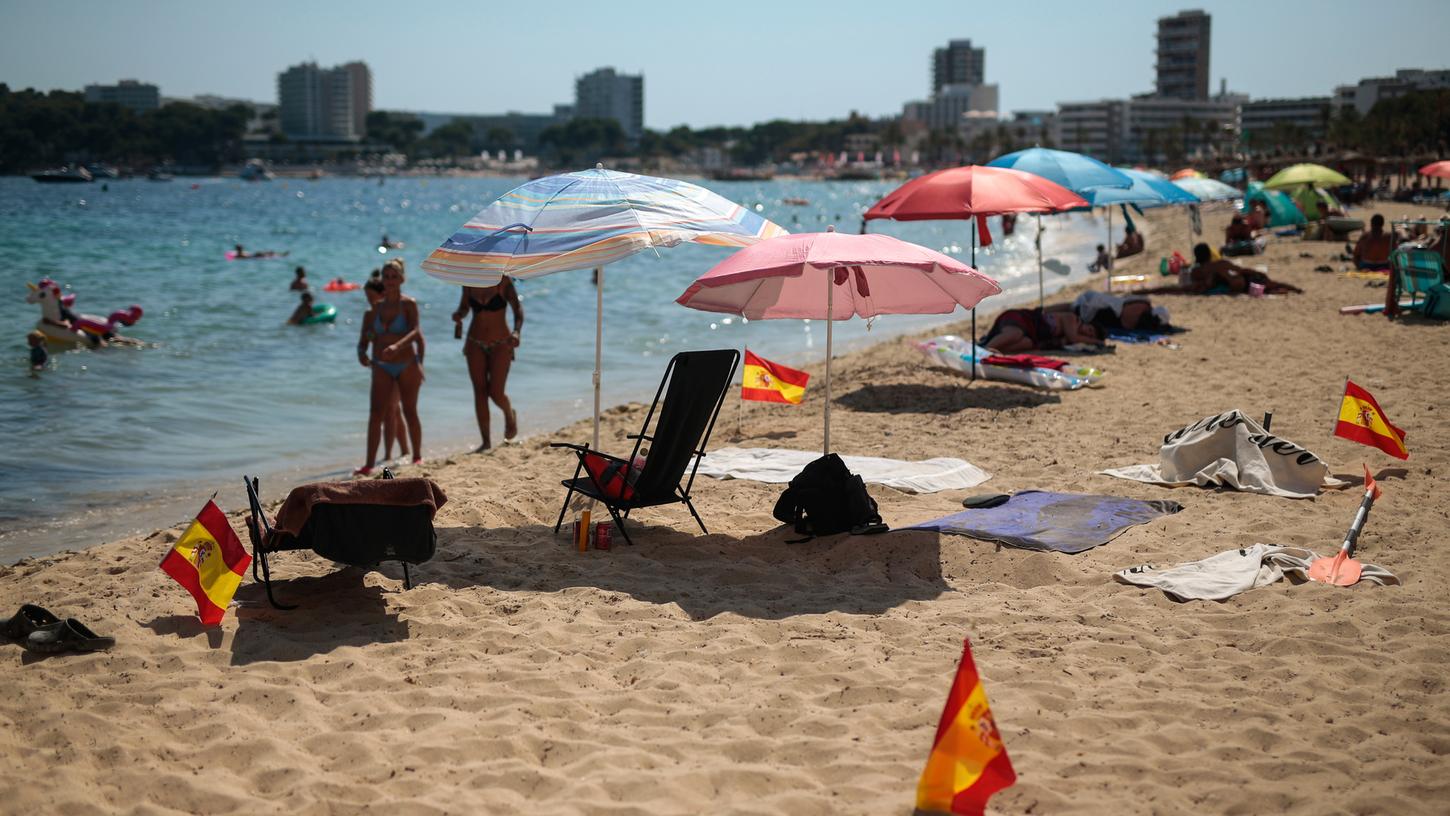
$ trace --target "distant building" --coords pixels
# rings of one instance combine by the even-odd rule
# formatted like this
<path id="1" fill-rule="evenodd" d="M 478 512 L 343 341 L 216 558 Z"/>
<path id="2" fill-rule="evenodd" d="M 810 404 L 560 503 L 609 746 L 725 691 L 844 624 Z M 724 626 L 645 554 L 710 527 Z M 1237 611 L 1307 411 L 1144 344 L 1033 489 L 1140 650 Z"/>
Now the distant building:
<path id="1" fill-rule="evenodd" d="M 366 121 L 368 115 L 372 110 L 372 83 L 370 70 L 365 62 L 355 61 L 340 66 L 349 76 L 350 92 L 354 132 L 360 138 L 365 137 L 367 132 Z"/>
<path id="2" fill-rule="evenodd" d="M 359 104 L 370 109 L 371 79 L 365 65 L 358 63 L 324 69 L 310 62 L 293 66 L 278 75 L 278 106 L 281 131 L 290 139 L 304 141 L 358 141 L 364 135 L 358 124 L 364 122 L 368 111 L 364 110 L 358 115 Z M 359 81 L 367 86 L 364 91 L 354 88 Z"/>
<path id="3" fill-rule="evenodd" d="M 1176 16 L 1159 18 L 1157 24 L 1156 96 L 1207 101 L 1209 94 L 1210 16 L 1200 10 L 1181 11 Z"/>
<path id="4" fill-rule="evenodd" d="M 1060 141 L 1057 111 L 1047 110 L 1020 110 L 1012 112 L 1010 120 L 1004 122 L 1014 143 L 1024 146 L 1056 146 Z"/>
<path id="5" fill-rule="evenodd" d="M 252 109 L 252 116 L 248 123 L 247 131 L 251 133 L 268 132 L 277 130 L 277 104 L 257 102 L 251 100 L 208 94 L 203 94 L 189 99 L 164 99 L 163 104 L 174 102 L 182 102 L 213 110 L 223 110 L 238 104 Z"/>
<path id="6" fill-rule="evenodd" d="M 1155 162 L 1172 154 L 1180 154 L 1187 158 L 1230 145 L 1237 139 L 1239 106 L 1243 98 L 1236 95 L 1225 95 L 1201 101 L 1147 95 L 1124 100 L 1101 100 L 1093 102 L 1062 103 L 1059 107 L 1057 126 L 1060 148 L 1086 153 L 1111 164 Z"/>
<path id="7" fill-rule="evenodd" d="M 1427 71 L 1418 69 L 1401 69 L 1392 77 L 1364 78 L 1355 85 L 1338 86 L 1335 90 L 1333 98 L 1334 107 L 1353 106 L 1361 116 L 1367 115 L 1377 102 L 1383 99 L 1392 99 L 1414 91 L 1450 89 L 1450 70 Z"/>
<path id="8" fill-rule="evenodd" d="M 618 74 L 613 67 L 604 67 L 576 79 L 576 99 L 573 114 L 578 118 L 615 119 L 631 142 L 638 142 L 644 128 L 644 79 L 642 75 Z"/>
<path id="9" fill-rule="evenodd" d="M 930 130 L 959 130 L 963 125 L 963 119 L 969 113 L 988 113 L 995 120 L 998 108 L 998 86 L 994 84 L 950 84 L 944 86 L 929 99 L 907 102 L 903 108 L 902 119 L 920 123 Z"/>
<path id="10" fill-rule="evenodd" d="M 932 80 L 931 93 L 935 95 L 940 93 L 946 85 L 978 85 L 985 82 L 985 48 L 973 48 L 970 39 L 951 40 L 946 47 L 934 50 L 932 60 Z"/>
<path id="11" fill-rule="evenodd" d="M 1318 140 L 1324 138 L 1326 131 L 1326 119 L 1332 107 L 1332 98 L 1328 96 L 1279 99 L 1265 99 L 1242 103 L 1240 110 L 1240 130 L 1243 143 L 1251 149 L 1263 149 L 1273 147 L 1271 134 L 1288 126 L 1297 130 L 1310 140 Z"/>
<path id="12" fill-rule="evenodd" d="M 160 107 L 160 96 L 158 87 L 152 84 L 142 83 L 136 80 L 121 80 L 115 85 L 104 85 L 94 84 L 85 86 L 84 93 L 86 103 L 114 103 L 130 109 L 138 113 L 154 110 Z"/>

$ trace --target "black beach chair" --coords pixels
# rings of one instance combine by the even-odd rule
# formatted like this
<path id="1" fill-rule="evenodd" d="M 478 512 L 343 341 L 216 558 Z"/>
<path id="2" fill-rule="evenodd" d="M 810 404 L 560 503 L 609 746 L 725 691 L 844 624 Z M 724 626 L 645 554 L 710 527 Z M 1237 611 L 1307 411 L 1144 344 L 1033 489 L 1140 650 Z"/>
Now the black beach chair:
<path id="1" fill-rule="evenodd" d="M 629 458 L 613 457 L 591 449 L 586 445 L 554 442 L 550 447 L 567 447 L 579 457 L 574 477 L 560 483 L 569 489 L 554 530 L 557 534 L 575 492 L 603 503 L 627 543 L 632 543 L 624 523 L 634 509 L 684 502 L 704 533 L 709 533 L 689 497 L 697 469 L 740 357 L 735 349 L 680 352 L 669 363 L 640 433 L 626 437 L 637 441 Z M 636 467 L 642 444 L 648 443 L 648 454 L 642 467 Z M 660 415 L 653 435 L 647 433 L 657 410 Z"/>
<path id="2" fill-rule="evenodd" d="M 387 491 L 391 485 L 428 480 L 393 480 L 391 472 L 385 469 L 383 480 L 347 483 L 348 490 L 362 495 L 349 496 L 346 502 L 317 501 L 306 508 L 306 520 L 295 533 L 274 528 L 260 505 L 258 479 L 244 477 L 251 509 L 246 523 L 253 547 L 253 578 L 264 584 L 269 602 L 278 609 L 290 610 L 298 607 L 278 603 L 273 596 L 268 554 L 290 550 L 308 550 L 337 563 L 364 568 L 373 568 L 384 561 L 400 561 L 403 566 L 405 590 L 412 587 L 407 565 L 427 562 L 436 551 L 436 534 L 432 522 L 434 514 L 446 499 L 436 485 L 428 481 L 425 492 L 437 498 L 406 505 L 367 502 L 367 493 Z M 294 489 L 293 494 L 320 486 L 304 485 Z"/>

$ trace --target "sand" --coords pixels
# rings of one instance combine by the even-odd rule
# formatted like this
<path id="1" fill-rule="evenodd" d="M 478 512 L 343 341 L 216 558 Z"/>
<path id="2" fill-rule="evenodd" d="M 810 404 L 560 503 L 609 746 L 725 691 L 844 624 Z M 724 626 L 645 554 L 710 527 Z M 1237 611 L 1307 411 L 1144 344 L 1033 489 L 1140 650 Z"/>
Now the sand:
<path id="1" fill-rule="evenodd" d="M 832 440 L 844 454 L 966 458 L 994 475 L 978 489 L 918 496 L 873 488 L 887 522 L 899 527 L 954 511 L 966 494 L 1036 488 L 1180 501 L 1187 509 L 1078 556 L 1029 552 L 920 532 L 788 544 L 770 515 L 779 486 L 701 479 L 694 495 L 712 534 L 700 536 L 682 507 L 638 512 L 637 546 L 581 555 L 551 533 L 571 461 L 546 443 L 587 438 L 582 422 L 553 436 L 409 470 L 438 480 L 451 499 L 438 517 L 439 551 L 404 592 L 400 567 L 340 571 L 310 554 L 276 557 L 277 594 L 302 608 L 277 612 L 249 579 L 220 631 L 201 630 L 188 597 L 155 567 L 182 527 L 0 569 L 0 615 L 33 601 L 119 639 L 111 653 L 35 659 L 16 645 L 0 646 L 5 692 L 0 697 L 0 784 L 7 812 L 260 813 L 907 814 L 964 639 L 968 636 L 1020 782 L 994 799 L 991 812 L 1047 814 L 1444 813 L 1450 806 L 1450 704 L 1446 700 L 1450 565 L 1445 556 L 1450 325 L 1338 315 L 1337 306 L 1382 298 L 1358 279 L 1311 271 L 1343 247 L 1283 240 L 1255 260 L 1309 293 L 1281 298 L 1162 298 L 1186 333 L 1179 349 L 1124 345 L 1096 360 L 1109 370 L 1105 388 L 1065 394 L 966 380 L 926 364 L 900 340 L 838 359 Z M 1361 556 L 1400 574 L 1400 588 L 1273 585 L 1221 603 L 1182 603 L 1110 580 L 1114 570 L 1146 562 L 1169 565 L 1260 541 L 1334 550 L 1360 499 L 1352 490 L 1300 501 L 1192 488 L 1172 490 L 1095 475 L 1101 468 L 1153 461 L 1162 433 L 1228 408 L 1274 412 L 1274 431 L 1315 451 L 1347 478 L 1368 463 L 1386 491 L 1361 540 Z M 729 406 L 713 445 L 815 447 L 821 442 L 819 381 L 801 407 L 753 405 L 740 422 Z M 1345 376 L 1368 388 L 1409 436 L 1409 463 L 1330 436 Z M 1182 237 L 1182 214 L 1148 219 L 1148 269 Z M 637 430 L 641 405 L 608 411 L 606 440 Z M 1213 235 L 1227 219 L 1220 211 L 1205 218 Z"/>

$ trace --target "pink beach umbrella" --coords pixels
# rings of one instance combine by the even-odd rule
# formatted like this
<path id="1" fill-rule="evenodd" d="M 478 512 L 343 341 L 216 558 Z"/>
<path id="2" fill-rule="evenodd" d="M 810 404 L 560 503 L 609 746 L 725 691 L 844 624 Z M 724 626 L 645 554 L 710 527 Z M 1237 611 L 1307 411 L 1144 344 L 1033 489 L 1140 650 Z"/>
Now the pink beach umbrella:
<path id="1" fill-rule="evenodd" d="M 1428 164 L 1420 168 L 1418 172 L 1422 175 L 1429 177 L 1434 177 L 1450 179 L 1450 161 L 1443 160 Z"/>
<path id="2" fill-rule="evenodd" d="M 832 321 L 889 314 L 948 314 L 959 306 L 970 310 L 986 297 L 1002 291 L 994 280 L 944 254 L 882 234 L 853 235 L 837 233 L 831 227 L 827 233 L 802 233 L 771 238 L 734 253 L 691 284 L 676 302 L 697 310 L 739 315 L 749 319 L 823 319 L 827 321 L 824 451 L 830 453 L 830 429 Z"/>

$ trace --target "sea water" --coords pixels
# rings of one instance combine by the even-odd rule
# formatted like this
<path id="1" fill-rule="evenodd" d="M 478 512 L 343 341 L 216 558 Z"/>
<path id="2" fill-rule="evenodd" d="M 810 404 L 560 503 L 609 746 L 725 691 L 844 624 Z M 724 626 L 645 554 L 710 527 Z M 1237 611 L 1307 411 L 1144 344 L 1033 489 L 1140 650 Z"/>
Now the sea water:
<path id="1" fill-rule="evenodd" d="M 91 545 L 188 519 L 216 491 L 225 510 L 243 509 L 242 474 L 261 476 L 264 496 L 277 499 L 298 483 L 342 475 L 363 462 L 370 371 L 357 362 L 356 348 L 365 301 L 361 292 L 323 293 L 320 286 L 337 276 L 359 283 L 390 257 L 407 261 L 405 293 L 417 299 L 428 346 L 419 408 L 427 457 L 463 452 L 478 445 L 470 383 L 451 319 L 460 291 L 423 273 L 419 262 L 471 216 L 524 179 L 418 178 L 245 181 L 217 179 L 42 185 L 25 178 L 0 178 L 0 484 L 0 563 Z M 669 356 L 684 349 L 745 346 L 771 360 L 797 364 L 819 361 L 824 353 L 824 323 L 795 320 L 752 321 L 682 308 L 674 298 L 731 250 L 690 244 L 639 254 L 606 267 L 604 289 L 603 405 L 650 399 Z M 588 270 L 579 270 L 518 283 L 527 319 L 507 387 L 525 434 L 548 431 L 591 414 L 596 294 Z M 698 182 L 793 231 L 859 231 L 863 212 L 895 186 L 893 182 Z M 41 313 L 25 300 L 27 284 L 49 276 L 77 295 L 74 312 L 101 315 L 137 303 L 146 315 L 124 333 L 147 342 L 145 349 L 54 352 L 48 369 L 31 377 L 25 339 Z M 991 218 L 994 246 L 977 250 L 977 266 L 1005 289 L 983 305 L 992 309 L 1037 298 L 1035 219 L 1024 215 L 1009 238 Z M 1045 218 L 1048 293 L 1084 277 L 1104 227 L 1089 215 Z M 969 261 L 971 233 L 968 221 L 877 223 L 869 227 Z M 891 316 L 838 323 L 833 332 L 837 352 L 963 317 Z M 299 296 L 287 287 L 301 264 L 318 301 L 338 307 L 334 325 L 285 326 Z M 289 253 L 276 260 L 227 260 L 234 245 Z M 406 247 L 382 255 L 377 248 L 383 234 Z M 494 411 L 492 442 L 502 444 L 503 421 Z"/>

